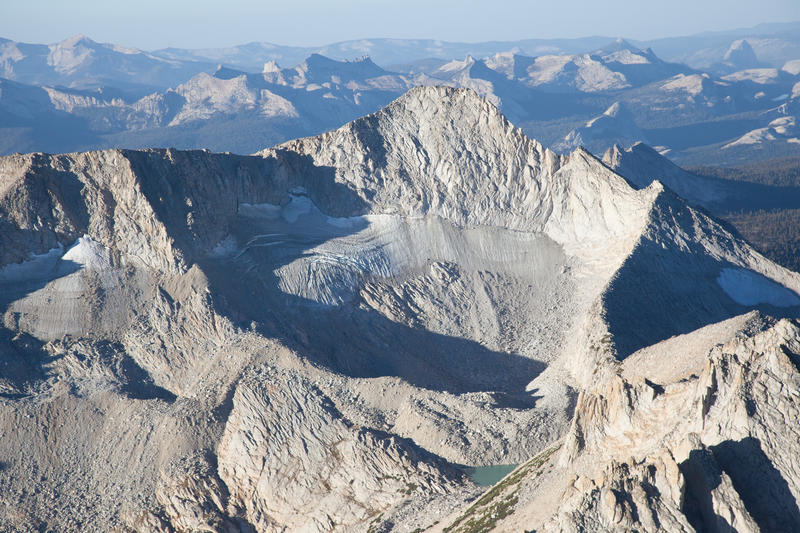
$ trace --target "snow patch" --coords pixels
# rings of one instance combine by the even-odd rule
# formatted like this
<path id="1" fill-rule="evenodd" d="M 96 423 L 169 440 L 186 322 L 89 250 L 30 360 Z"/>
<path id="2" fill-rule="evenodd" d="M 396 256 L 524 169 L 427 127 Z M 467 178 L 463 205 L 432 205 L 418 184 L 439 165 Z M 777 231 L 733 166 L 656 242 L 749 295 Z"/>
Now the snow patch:
<path id="1" fill-rule="evenodd" d="M 266 203 L 262 204 L 251 204 L 243 203 L 239 205 L 238 211 L 239 215 L 251 218 L 257 218 L 262 220 L 275 221 L 282 220 L 289 223 L 296 223 L 300 217 L 311 217 L 318 222 L 342 229 L 362 228 L 368 221 L 366 216 L 340 217 L 325 216 L 306 194 L 304 189 L 298 188 L 289 193 L 289 201 L 283 205 L 278 205 Z M 216 246 L 226 245 L 224 240 Z"/>
<path id="2" fill-rule="evenodd" d="M 0 269 L 0 282 L 16 282 L 33 279 L 46 278 L 50 274 L 56 263 L 63 253 L 63 246 L 60 245 L 42 254 L 32 254 L 29 259 L 18 263 L 14 263 L 6 265 Z"/>
<path id="3" fill-rule="evenodd" d="M 69 248 L 62 258 L 62 260 L 70 261 L 81 265 L 85 268 L 95 270 L 102 270 L 110 267 L 110 261 L 108 252 L 105 247 L 93 240 L 89 236 L 85 235 L 79 238 L 73 246 Z"/>
<path id="4" fill-rule="evenodd" d="M 75 270 L 69 267 L 69 263 L 80 265 L 83 269 L 102 270 L 110 267 L 110 257 L 106 248 L 89 237 L 85 235 L 80 238 L 65 252 L 62 244 L 42 254 L 34 254 L 27 260 L 20 263 L 8 264 L 0 269 L 0 283 L 18 282 L 43 279 L 49 279 L 69 274 Z"/>
<path id="5" fill-rule="evenodd" d="M 300 216 L 308 214 L 317 209 L 316 208 L 311 200 L 307 196 L 295 195 L 291 195 L 290 202 L 282 208 L 281 215 L 283 219 L 290 223 L 295 223 Z"/>
<path id="6" fill-rule="evenodd" d="M 794 292 L 780 284 L 752 271 L 741 268 L 723 268 L 716 281 L 721 288 L 736 302 L 742 305 L 768 304 L 778 307 L 787 307 L 800 305 L 800 297 Z"/>
<path id="7" fill-rule="evenodd" d="M 326 222 L 330 225 L 338 228 L 347 229 L 359 227 L 363 226 L 367 219 L 365 216 L 357 216 L 353 217 L 327 217 Z"/>

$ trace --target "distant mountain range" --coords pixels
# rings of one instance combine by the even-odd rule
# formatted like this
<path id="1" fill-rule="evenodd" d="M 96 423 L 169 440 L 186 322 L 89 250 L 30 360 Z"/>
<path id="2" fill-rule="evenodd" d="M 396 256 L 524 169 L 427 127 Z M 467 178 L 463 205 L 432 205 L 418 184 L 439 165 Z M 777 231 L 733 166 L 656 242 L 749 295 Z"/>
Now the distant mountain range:
<path id="1" fill-rule="evenodd" d="M 340 42 L 318 47 L 294 47 L 258 42 L 225 48 L 201 49 L 193 50 L 170 48 L 154 51 L 152 55 L 172 60 L 222 63 L 248 70 L 258 69 L 264 62 L 272 60 L 286 64 L 297 64 L 313 52 L 339 59 L 348 59 L 368 55 L 377 63 L 388 67 L 431 58 L 448 59 L 468 56 L 485 57 L 512 50 L 524 55 L 579 54 L 602 47 L 616 38 L 605 36 L 592 36 L 583 38 L 563 39 L 529 39 L 514 41 L 497 41 L 474 43 L 449 42 L 430 39 L 364 39 Z M 718 32 L 706 32 L 690 36 L 666 38 L 647 41 L 628 40 L 639 48 L 652 48 L 660 57 L 673 62 L 683 62 L 694 68 L 705 68 L 722 61 L 731 43 L 736 40 L 747 39 L 761 59 L 773 66 L 781 66 L 787 61 L 800 57 L 800 22 L 779 24 L 763 24 L 749 28 Z"/>
<path id="2" fill-rule="evenodd" d="M 190 62 L 170 60 L 142 51 L 94 41 L 83 35 L 78 35 L 57 43 L 48 45 L 20 43 L 0 38 L 0 77 L 28 84 L 61 86 L 82 89 L 110 86 L 141 94 L 157 89 L 176 85 L 201 72 L 214 70 L 215 63 Z"/>
<path id="3" fill-rule="evenodd" d="M 582 144 L 599 156 L 612 145 L 645 141 L 673 159 L 699 165 L 741 161 L 792 154 L 800 149 L 800 134 L 795 125 L 800 94 L 800 22 L 645 42 L 599 37 L 576 39 L 475 43 L 452 43 L 430 40 L 366 39 L 310 48 L 254 43 L 229 48 L 198 50 L 167 49 L 149 52 L 98 43 L 82 35 L 49 46 L 0 40 L 0 153 L 37 151 L 62 152 L 111 147 L 133 148 L 167 146 L 250 153 L 296 137 L 318 134 L 375 111 L 416 85 L 445 85 L 470 88 L 487 98 L 528 133 L 557 150 L 571 150 Z"/>

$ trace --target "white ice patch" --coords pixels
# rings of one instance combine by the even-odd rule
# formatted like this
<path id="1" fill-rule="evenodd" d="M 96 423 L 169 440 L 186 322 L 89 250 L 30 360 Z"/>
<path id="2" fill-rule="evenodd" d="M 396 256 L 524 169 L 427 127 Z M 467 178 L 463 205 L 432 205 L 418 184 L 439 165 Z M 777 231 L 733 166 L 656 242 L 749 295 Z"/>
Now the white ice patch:
<path id="1" fill-rule="evenodd" d="M 356 216 L 352 217 L 327 217 L 326 222 L 330 225 L 338 228 L 347 229 L 363 226 L 367 222 L 367 218 L 364 216 Z"/>
<path id="2" fill-rule="evenodd" d="M 289 202 L 283 206 L 266 203 L 260 204 L 253 204 L 243 203 L 239 205 L 238 210 L 239 214 L 246 217 L 276 221 L 281 218 L 290 223 L 295 223 L 300 216 L 311 214 L 313 212 L 318 212 L 317 208 L 307 196 L 295 194 L 291 194 Z"/>
<path id="3" fill-rule="evenodd" d="M 61 245 L 42 254 L 34 254 L 27 260 L 20 263 L 10 264 L 0 268 L 0 283 L 19 282 L 30 280 L 45 279 L 66 275 L 75 270 L 68 265 L 76 264 L 84 268 L 95 270 L 102 270 L 110 267 L 109 253 L 103 246 L 85 235 L 80 238 L 64 253 L 64 249 Z"/>
<path id="4" fill-rule="evenodd" d="M 299 217 L 310 213 L 315 206 L 311 200 L 306 196 L 300 196 L 292 195 L 289 203 L 283 207 L 281 214 L 284 219 L 285 220 L 290 223 L 296 222 Z"/>
<path id="5" fill-rule="evenodd" d="M 59 247 L 50 250 L 42 254 L 33 254 L 29 259 L 19 263 L 14 263 L 6 265 L 0 269 L 0 282 L 15 282 L 33 279 L 42 279 L 47 277 L 52 271 L 56 263 L 63 253 L 63 248 L 60 244 Z"/>
<path id="6" fill-rule="evenodd" d="M 723 268 L 717 279 L 719 286 L 736 302 L 742 305 L 768 304 L 779 307 L 787 307 L 800 305 L 800 297 L 794 292 L 774 281 L 752 271 L 741 268 Z"/>
<path id="7" fill-rule="evenodd" d="M 102 270 L 110 267 L 109 254 L 105 247 L 93 240 L 89 236 L 85 235 L 79 238 L 73 246 L 69 248 L 62 258 L 65 261 L 70 261 L 81 265 L 85 268 L 93 270 Z"/>

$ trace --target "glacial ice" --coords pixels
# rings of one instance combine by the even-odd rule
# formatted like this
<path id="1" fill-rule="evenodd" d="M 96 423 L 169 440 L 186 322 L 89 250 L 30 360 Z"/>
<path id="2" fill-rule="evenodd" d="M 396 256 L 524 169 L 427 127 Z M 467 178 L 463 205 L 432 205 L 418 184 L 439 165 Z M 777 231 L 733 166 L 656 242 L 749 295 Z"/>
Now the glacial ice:
<path id="1" fill-rule="evenodd" d="M 0 268 L 0 283 L 20 282 L 28 280 L 45 278 L 50 273 L 63 252 L 63 247 L 59 246 L 48 251 L 42 254 L 34 254 L 29 259 L 19 263 L 8 264 Z"/>
<path id="2" fill-rule="evenodd" d="M 717 279 L 719 286 L 736 302 L 742 305 L 750 305 L 767 304 L 779 307 L 788 307 L 800 305 L 800 298 L 797 294 L 783 286 L 755 272 L 741 268 L 723 268 Z"/>

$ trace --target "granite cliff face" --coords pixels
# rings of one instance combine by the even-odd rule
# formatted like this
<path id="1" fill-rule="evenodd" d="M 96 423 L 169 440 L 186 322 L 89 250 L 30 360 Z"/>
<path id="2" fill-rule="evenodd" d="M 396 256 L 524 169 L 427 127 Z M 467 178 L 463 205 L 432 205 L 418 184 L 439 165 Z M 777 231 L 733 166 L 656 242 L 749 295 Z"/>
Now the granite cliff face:
<path id="1" fill-rule="evenodd" d="M 594 452 L 620 488 L 645 483 L 652 470 L 624 455 L 604 457 L 604 438 L 623 438 L 627 427 L 656 416 L 631 403 L 624 412 L 629 421 L 604 430 L 632 386 L 641 398 L 673 382 L 641 370 L 645 385 L 618 370 L 672 338 L 757 309 L 775 316 L 794 316 L 800 307 L 800 276 L 775 265 L 657 182 L 638 190 L 583 149 L 560 157 L 524 135 L 487 101 L 468 90 L 432 87 L 413 89 L 382 110 L 329 133 L 280 145 L 253 156 L 160 150 L 15 155 L 0 159 L 0 305 L 3 311 L 0 416 L 0 488 L 7 497 L 0 519 L 5 529 L 71 529 L 319 531 L 411 530 L 442 521 L 480 491 L 457 466 L 520 463 L 536 456 L 515 482 L 551 460 L 603 488 L 599 475 L 580 462 Z M 568 525 L 570 511 L 605 525 L 588 480 L 544 518 Z M 681 505 L 677 480 L 653 508 L 669 510 L 674 524 L 695 524 Z M 540 507 L 535 486 L 503 508 L 509 511 Z M 686 358 L 677 350 L 663 352 L 647 365 Z M 791 337 L 792 323 L 763 320 L 765 332 L 773 325 Z M 675 435 L 688 435 L 689 416 L 675 419 Z M 768 391 L 753 401 L 781 402 L 784 393 Z M 763 422 L 767 436 L 781 432 L 772 417 Z M 699 352 L 688 364 L 717 361 Z M 709 451 L 723 441 L 699 436 Z M 725 494 L 742 493 L 733 479 Z M 660 454 L 656 469 L 673 464 Z M 624 518 L 635 525 L 644 512 Z M 656 445 L 642 435 L 643 450 Z"/>
<path id="2" fill-rule="evenodd" d="M 796 427 L 785 424 L 798 410 L 798 322 L 770 319 L 752 312 L 643 349 L 619 364 L 606 366 L 593 385 L 581 392 L 572 425 L 563 442 L 530 461 L 459 516 L 444 523 L 446 531 L 462 531 L 484 519 L 497 531 L 517 531 L 521 528 L 553 531 L 789 531 L 800 526 Z"/>

